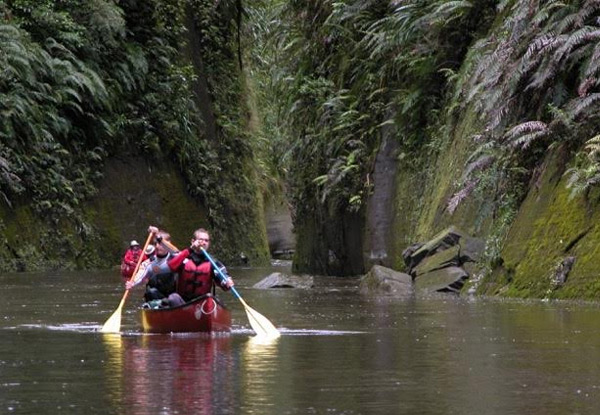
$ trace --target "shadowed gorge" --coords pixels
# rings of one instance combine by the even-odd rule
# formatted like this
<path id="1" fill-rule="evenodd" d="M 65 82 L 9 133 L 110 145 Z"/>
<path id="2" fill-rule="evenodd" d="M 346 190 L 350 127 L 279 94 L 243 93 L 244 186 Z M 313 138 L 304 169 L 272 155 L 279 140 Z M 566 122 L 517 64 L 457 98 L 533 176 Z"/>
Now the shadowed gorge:
<path id="1" fill-rule="evenodd" d="M 293 256 L 293 270 L 298 273 L 344 276 L 363 275 L 375 264 L 406 272 L 404 250 L 454 226 L 485 245 L 464 289 L 486 294 L 548 298 L 594 298 L 598 284 L 594 265 L 599 258 L 594 220 L 598 209 L 599 141 L 597 133 L 599 10 L 596 2 L 428 1 L 205 1 L 200 0 L 104 1 L 58 1 L 1 0 L 0 9 L 1 108 L 0 141 L 0 268 L 6 270 L 57 268 L 94 268 L 117 262 L 125 240 L 142 238 L 149 221 L 171 230 L 181 242 L 194 227 L 205 226 L 214 231 L 219 257 L 234 263 L 265 264 L 271 255 Z"/>

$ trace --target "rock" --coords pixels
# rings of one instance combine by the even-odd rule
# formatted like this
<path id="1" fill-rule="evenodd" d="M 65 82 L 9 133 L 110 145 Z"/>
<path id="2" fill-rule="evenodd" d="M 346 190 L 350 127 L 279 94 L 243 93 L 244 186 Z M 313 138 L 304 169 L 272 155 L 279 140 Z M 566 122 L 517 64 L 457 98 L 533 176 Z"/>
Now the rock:
<path id="1" fill-rule="evenodd" d="M 408 267 L 408 271 L 411 275 L 415 275 L 416 270 L 426 258 L 433 257 L 439 254 L 439 256 L 431 263 L 426 267 L 431 268 L 435 262 L 439 262 L 446 261 L 447 265 L 461 265 L 467 262 L 476 262 L 480 259 L 485 247 L 484 239 L 471 237 L 465 234 L 453 226 L 451 226 L 424 244 L 414 244 L 407 248 L 403 253 L 404 260 Z M 452 252 L 443 252 L 452 250 Z"/>
<path id="2" fill-rule="evenodd" d="M 446 292 L 459 293 L 468 277 L 468 273 L 461 267 L 451 266 L 424 274 L 415 280 L 415 289 L 428 292 Z"/>
<path id="3" fill-rule="evenodd" d="M 407 295 L 413 293 L 412 277 L 410 275 L 403 273 L 378 265 L 374 265 L 371 269 L 361 280 L 359 286 L 360 293 L 381 293 Z"/>
<path id="4" fill-rule="evenodd" d="M 454 246 L 423 259 L 416 267 L 411 270 L 411 274 L 413 278 L 417 278 L 422 275 L 440 269 L 452 266 L 456 267 L 461 265 L 460 254 L 460 246 Z"/>
<path id="5" fill-rule="evenodd" d="M 452 226 L 434 236 L 431 240 L 427 242 L 420 248 L 411 255 L 411 262 L 414 266 L 422 261 L 426 257 L 456 245 L 464 234 Z"/>
<path id="6" fill-rule="evenodd" d="M 261 289 L 278 288 L 290 288 L 309 289 L 314 286 L 314 281 L 312 276 L 304 275 L 289 275 L 277 272 L 276 271 L 252 286 L 255 288 Z"/>
<path id="7" fill-rule="evenodd" d="M 573 256 L 569 256 L 564 258 L 554 271 L 553 283 L 556 287 L 560 287 L 564 285 L 573 266 L 575 262 L 576 258 Z"/>
<path id="8" fill-rule="evenodd" d="M 415 243 L 406 248 L 402 253 L 402 255 L 405 265 L 409 268 L 407 269 L 412 269 L 412 267 L 416 265 L 413 261 L 413 254 L 420 249 L 423 245 L 422 243 Z"/>

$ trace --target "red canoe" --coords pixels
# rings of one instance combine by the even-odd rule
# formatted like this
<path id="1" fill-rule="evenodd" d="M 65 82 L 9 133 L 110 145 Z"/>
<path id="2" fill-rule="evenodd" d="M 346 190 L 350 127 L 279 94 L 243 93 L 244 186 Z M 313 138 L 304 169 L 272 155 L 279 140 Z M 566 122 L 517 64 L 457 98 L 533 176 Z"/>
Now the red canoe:
<path id="1" fill-rule="evenodd" d="M 231 329 L 231 313 L 223 304 L 220 300 L 211 294 L 207 294 L 183 305 L 170 308 L 146 309 L 142 309 L 142 323 L 144 331 L 150 333 L 193 332 L 229 332 Z"/>

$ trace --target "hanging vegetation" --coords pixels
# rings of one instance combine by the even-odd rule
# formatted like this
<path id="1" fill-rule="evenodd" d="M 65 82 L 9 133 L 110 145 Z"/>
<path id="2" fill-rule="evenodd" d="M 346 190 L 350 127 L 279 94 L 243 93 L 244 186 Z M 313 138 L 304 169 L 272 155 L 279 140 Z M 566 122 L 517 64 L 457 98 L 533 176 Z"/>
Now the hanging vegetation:
<path id="1" fill-rule="evenodd" d="M 591 157 L 578 157 L 581 163 L 567 171 L 574 194 L 583 191 L 598 182 L 595 152 L 596 130 L 598 113 L 596 109 L 599 65 L 598 43 L 600 28 L 598 24 L 599 7 L 596 1 L 580 1 L 569 3 L 546 1 L 532 8 L 531 4 L 515 1 L 500 4 L 502 29 L 496 31 L 505 37 L 480 40 L 472 51 L 468 66 L 458 84 L 463 86 L 457 92 L 462 99 L 463 107 L 474 105 L 482 121 L 482 132 L 475 138 L 479 144 L 467 167 L 463 187 L 450 202 L 451 209 L 475 188 L 471 183 L 487 184 L 487 191 L 494 187 L 494 193 L 509 195 L 515 183 L 525 181 L 533 171 L 533 167 L 543 159 L 546 149 L 561 146 L 577 150 L 587 138 L 588 144 L 581 149 Z M 488 173 L 490 168 L 506 174 L 494 175 L 497 180 L 484 182 L 480 179 Z"/>
<path id="2" fill-rule="evenodd" d="M 384 2 L 371 0 L 351 1 L 317 1 L 277 1 L 265 2 L 273 14 L 270 20 L 277 29 L 268 29 L 269 50 L 278 50 L 276 70 L 271 69 L 271 95 L 278 104 L 276 121 L 278 128 L 286 132 L 289 141 L 281 146 L 285 151 L 281 159 L 290 161 L 286 167 L 290 198 L 295 211 L 297 233 L 302 237 L 304 225 L 315 222 L 326 235 L 325 225 L 347 214 L 361 217 L 373 185 L 370 177 L 380 141 L 382 125 L 391 124 L 400 126 L 396 137 L 408 163 L 419 164 L 425 159 L 420 153 L 437 151 L 428 144 L 428 130 L 438 122 L 439 112 L 448 87 L 447 74 L 456 71 L 460 65 L 472 38 L 478 30 L 485 30 L 485 24 L 493 14 L 492 1 L 459 2 L 432 1 Z M 326 243 L 319 252 L 326 257 L 338 248 Z M 316 272 L 328 272 L 326 266 L 322 265 Z M 317 235 L 307 235 L 307 242 L 314 239 Z M 324 258 L 317 263 L 324 264 L 329 260 Z M 276 59 L 268 59 L 267 66 Z"/>
<path id="3" fill-rule="evenodd" d="M 81 238 L 95 238 L 95 231 L 82 210 L 82 203 L 96 193 L 104 162 L 116 154 L 144 154 L 147 158 L 168 159 L 176 162 L 187 182 L 190 194 L 200 199 L 210 212 L 210 225 L 218 236 L 223 236 L 222 247 L 238 253 L 240 244 L 253 244 L 252 237 L 241 231 L 225 237 L 225 229 L 259 226 L 260 205 L 248 212 L 247 206 L 256 206 L 257 191 L 254 182 L 253 149 L 249 142 L 240 63 L 240 32 L 241 5 L 240 1 L 122 0 L 117 2 L 109 0 L 0 0 L 0 192 L 0 200 L 9 209 L 30 199 L 36 215 L 64 234 L 78 233 Z M 216 134 L 210 138 L 206 132 L 206 120 L 194 90 L 199 75 L 205 80 Z M 197 31 L 202 74 L 182 53 L 189 39 L 184 35 L 191 30 Z"/>

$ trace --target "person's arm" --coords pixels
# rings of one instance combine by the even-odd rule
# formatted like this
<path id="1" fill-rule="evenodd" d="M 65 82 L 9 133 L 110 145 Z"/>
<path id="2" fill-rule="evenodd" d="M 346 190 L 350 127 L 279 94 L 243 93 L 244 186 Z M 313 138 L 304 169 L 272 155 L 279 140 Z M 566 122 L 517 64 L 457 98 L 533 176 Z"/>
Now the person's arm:
<path id="1" fill-rule="evenodd" d="M 152 268 L 150 265 L 150 261 L 145 261 L 140 264 L 140 267 L 134 277 L 127 281 L 125 285 L 127 290 L 131 289 L 139 284 L 144 281 L 148 280 L 152 273 Z"/>
<path id="2" fill-rule="evenodd" d="M 219 267 L 219 271 L 226 277 L 223 279 L 217 270 L 213 269 L 213 278 L 219 283 L 223 290 L 227 291 L 228 290 L 235 285 L 233 280 L 228 274 L 226 267 L 219 261 L 215 261 L 216 265 Z"/>
<path id="3" fill-rule="evenodd" d="M 180 268 L 183 263 L 184 260 L 190 255 L 190 251 L 188 247 L 180 252 L 174 257 L 168 261 L 168 265 L 171 271 L 176 271 Z"/>

